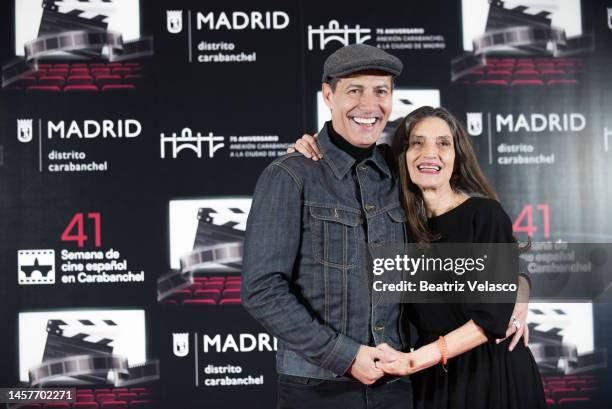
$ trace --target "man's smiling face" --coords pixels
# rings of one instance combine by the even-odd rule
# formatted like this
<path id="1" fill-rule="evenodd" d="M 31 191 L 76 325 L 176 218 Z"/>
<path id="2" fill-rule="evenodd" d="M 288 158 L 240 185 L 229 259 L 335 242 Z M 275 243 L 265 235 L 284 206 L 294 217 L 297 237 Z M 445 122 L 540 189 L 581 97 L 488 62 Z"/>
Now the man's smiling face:
<path id="1" fill-rule="evenodd" d="M 328 83 L 324 83 L 322 89 L 324 100 L 331 111 L 334 130 L 346 139 L 352 145 L 360 147 L 367 147 L 375 143 L 382 133 L 388 120 L 392 107 L 392 76 L 385 73 L 364 71 L 341 79 L 337 82 L 335 92 Z"/>

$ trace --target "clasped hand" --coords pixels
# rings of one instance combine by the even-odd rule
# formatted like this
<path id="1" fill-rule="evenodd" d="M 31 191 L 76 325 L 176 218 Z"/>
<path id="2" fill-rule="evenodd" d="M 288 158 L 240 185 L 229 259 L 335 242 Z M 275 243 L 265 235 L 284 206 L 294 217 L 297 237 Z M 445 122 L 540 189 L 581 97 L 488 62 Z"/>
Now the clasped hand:
<path id="1" fill-rule="evenodd" d="M 410 353 L 399 352 L 385 343 L 375 347 L 361 346 L 353 363 L 349 371 L 352 376 L 364 384 L 371 385 L 386 374 L 398 376 L 409 375 L 421 369 L 419 367 L 417 351 Z"/>

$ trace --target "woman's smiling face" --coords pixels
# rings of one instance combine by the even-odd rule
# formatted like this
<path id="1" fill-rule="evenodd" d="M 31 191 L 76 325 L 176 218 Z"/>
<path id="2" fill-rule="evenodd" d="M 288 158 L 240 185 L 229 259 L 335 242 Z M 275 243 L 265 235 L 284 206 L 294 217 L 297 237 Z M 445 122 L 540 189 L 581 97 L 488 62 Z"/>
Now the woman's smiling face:
<path id="1" fill-rule="evenodd" d="M 406 153 L 406 163 L 411 181 L 421 189 L 440 189 L 450 185 L 450 180 L 453 173 L 455 157 L 455 149 L 451 130 L 445 121 L 436 117 L 426 117 L 416 124 L 409 135 L 408 146 Z"/>

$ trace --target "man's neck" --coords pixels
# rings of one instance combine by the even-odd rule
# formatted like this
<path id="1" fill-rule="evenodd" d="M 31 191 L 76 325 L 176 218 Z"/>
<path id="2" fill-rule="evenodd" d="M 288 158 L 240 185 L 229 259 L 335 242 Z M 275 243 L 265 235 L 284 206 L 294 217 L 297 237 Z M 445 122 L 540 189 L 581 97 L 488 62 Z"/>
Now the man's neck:
<path id="1" fill-rule="evenodd" d="M 358 163 L 370 156 L 374 150 L 375 144 L 369 146 L 364 148 L 353 145 L 349 142 L 343 136 L 336 132 L 331 121 L 328 121 L 326 125 L 329 136 L 332 143 L 338 148 L 351 155 Z"/>

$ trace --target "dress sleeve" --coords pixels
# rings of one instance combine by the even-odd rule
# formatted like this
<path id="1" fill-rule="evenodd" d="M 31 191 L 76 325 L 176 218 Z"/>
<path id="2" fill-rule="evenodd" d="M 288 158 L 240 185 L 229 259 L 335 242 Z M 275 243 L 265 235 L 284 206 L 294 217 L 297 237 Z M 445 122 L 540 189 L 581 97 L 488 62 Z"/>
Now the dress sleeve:
<path id="1" fill-rule="evenodd" d="M 513 243 L 516 241 L 512 232 L 512 224 L 510 219 L 501 206 L 497 201 L 489 199 L 490 200 L 483 200 L 482 204 L 477 210 L 474 215 L 474 242 L 481 243 Z M 505 337 L 506 330 L 515 304 L 505 303 L 507 304 L 477 303 L 463 304 L 466 316 L 471 319 L 480 327 L 485 331 L 486 336 L 490 339 L 502 338 Z"/>

